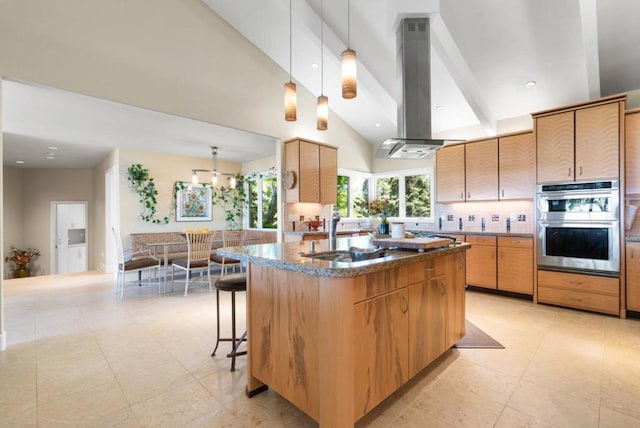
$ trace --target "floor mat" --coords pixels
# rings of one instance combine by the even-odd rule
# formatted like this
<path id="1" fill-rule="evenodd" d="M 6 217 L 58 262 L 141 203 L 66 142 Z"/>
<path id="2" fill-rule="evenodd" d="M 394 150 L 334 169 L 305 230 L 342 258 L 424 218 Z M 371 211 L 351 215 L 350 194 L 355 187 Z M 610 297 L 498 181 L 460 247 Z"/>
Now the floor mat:
<path id="1" fill-rule="evenodd" d="M 486 333 L 466 319 L 466 335 L 453 347 L 460 348 L 485 348 L 504 349 L 504 346 L 498 342 Z"/>

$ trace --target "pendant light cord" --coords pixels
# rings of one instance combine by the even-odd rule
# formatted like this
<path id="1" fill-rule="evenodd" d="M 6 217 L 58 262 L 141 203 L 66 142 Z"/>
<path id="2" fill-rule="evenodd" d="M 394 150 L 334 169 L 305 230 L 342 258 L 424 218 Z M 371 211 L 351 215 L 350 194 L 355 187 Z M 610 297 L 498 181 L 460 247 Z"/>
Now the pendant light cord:
<path id="1" fill-rule="evenodd" d="M 290 78 L 290 82 L 292 82 L 292 0 L 290 0 L 289 3 L 289 13 L 290 11 L 289 18 L 289 28 L 290 54 L 290 73 L 289 71 Z"/>
<path id="2" fill-rule="evenodd" d="M 347 1 L 348 7 L 347 13 L 348 25 L 348 37 L 347 48 L 350 49 L 350 0 Z"/>
<path id="3" fill-rule="evenodd" d="M 324 28 L 323 19 L 323 0 L 321 0 L 321 95 L 323 95 L 323 26 Z"/>

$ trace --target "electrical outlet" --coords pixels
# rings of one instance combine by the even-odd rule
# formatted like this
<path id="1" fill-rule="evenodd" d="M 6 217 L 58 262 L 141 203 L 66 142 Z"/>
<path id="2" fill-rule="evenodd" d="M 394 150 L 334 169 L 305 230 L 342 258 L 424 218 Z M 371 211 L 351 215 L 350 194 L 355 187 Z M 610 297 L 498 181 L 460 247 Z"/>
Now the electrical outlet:
<path id="1" fill-rule="evenodd" d="M 475 221 L 475 215 L 469 215 L 468 217 L 468 221 L 472 222 Z"/>
<path id="2" fill-rule="evenodd" d="M 523 222 L 526 221 L 526 215 L 524 214 L 519 214 L 518 216 L 518 220 L 519 222 Z"/>
<path id="3" fill-rule="evenodd" d="M 454 216 L 452 214 L 448 214 L 450 215 L 447 215 L 447 221 L 454 221 Z"/>
<path id="4" fill-rule="evenodd" d="M 493 215 L 492 214 L 491 221 L 495 222 L 499 221 L 499 215 Z"/>

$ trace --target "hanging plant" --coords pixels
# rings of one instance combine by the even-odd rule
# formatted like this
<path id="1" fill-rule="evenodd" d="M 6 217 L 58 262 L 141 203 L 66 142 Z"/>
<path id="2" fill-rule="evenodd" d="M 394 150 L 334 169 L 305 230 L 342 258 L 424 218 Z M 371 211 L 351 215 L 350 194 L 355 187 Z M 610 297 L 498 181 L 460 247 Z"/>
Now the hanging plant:
<path id="1" fill-rule="evenodd" d="M 230 229 L 234 230 L 239 228 L 244 208 L 247 201 L 247 197 L 244 185 L 244 179 L 242 175 L 238 173 L 235 175 L 236 183 L 235 189 L 228 186 L 224 186 L 214 187 L 212 190 L 212 201 L 213 205 L 220 205 L 223 209 L 225 213 L 225 220 L 228 224 Z"/>
<path id="2" fill-rule="evenodd" d="M 131 164 L 128 168 L 127 173 L 128 182 L 130 188 L 137 193 L 140 198 L 139 201 L 143 206 L 144 210 L 141 214 L 141 218 L 146 222 L 157 224 L 166 224 L 170 221 L 168 215 L 160 219 L 156 218 L 157 208 L 156 210 L 158 192 L 148 169 L 139 164 Z"/>

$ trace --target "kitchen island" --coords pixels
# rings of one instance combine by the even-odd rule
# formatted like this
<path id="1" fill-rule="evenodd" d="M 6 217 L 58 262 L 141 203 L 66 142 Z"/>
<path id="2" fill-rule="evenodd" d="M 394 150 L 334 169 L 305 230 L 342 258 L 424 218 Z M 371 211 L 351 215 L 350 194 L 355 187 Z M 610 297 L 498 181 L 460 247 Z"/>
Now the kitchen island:
<path id="1" fill-rule="evenodd" d="M 269 386 L 324 427 L 349 427 L 456 343 L 465 334 L 465 252 L 470 246 L 464 243 L 448 245 L 423 252 L 390 250 L 381 258 L 357 262 L 331 261 L 318 258 L 327 255 L 329 240 L 321 240 L 314 244 L 315 253 L 307 254 L 311 248 L 308 242 L 254 245 L 220 249 L 221 255 L 247 261 L 247 324 L 248 340 L 247 393 L 250 397 Z M 338 238 L 334 250 L 347 251 L 350 246 L 365 248 L 369 245 L 369 237 Z"/>

